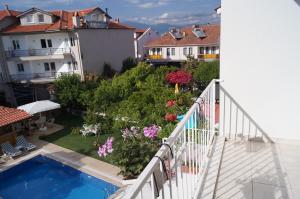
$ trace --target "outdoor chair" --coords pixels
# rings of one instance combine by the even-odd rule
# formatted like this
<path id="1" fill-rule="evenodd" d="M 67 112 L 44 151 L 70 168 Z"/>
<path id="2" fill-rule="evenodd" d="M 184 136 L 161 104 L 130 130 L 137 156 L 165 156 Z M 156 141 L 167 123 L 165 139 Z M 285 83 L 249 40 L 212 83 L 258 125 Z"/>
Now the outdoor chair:
<path id="1" fill-rule="evenodd" d="M 16 148 L 25 148 L 23 149 L 30 151 L 28 150 L 32 150 L 36 148 L 36 146 L 30 143 L 26 140 L 24 136 L 20 135 L 22 136 L 18 136 L 16 139 Z"/>
<path id="2" fill-rule="evenodd" d="M 4 142 L 6 143 L 2 143 L 1 146 L 3 153 L 11 157 L 12 158 L 22 154 L 22 151 L 19 150 L 13 147 L 9 142 Z"/>

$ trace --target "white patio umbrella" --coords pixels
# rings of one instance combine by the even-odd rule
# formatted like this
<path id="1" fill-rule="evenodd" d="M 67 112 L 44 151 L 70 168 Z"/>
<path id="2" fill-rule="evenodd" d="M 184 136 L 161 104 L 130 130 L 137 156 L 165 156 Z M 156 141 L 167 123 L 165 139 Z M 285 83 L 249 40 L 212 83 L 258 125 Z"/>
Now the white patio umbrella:
<path id="1" fill-rule="evenodd" d="M 23 110 L 32 115 L 37 113 L 41 113 L 43 112 L 52 110 L 60 108 L 60 104 L 52 102 L 53 101 L 47 100 L 41 100 L 43 101 L 38 101 L 27 104 L 17 107 L 19 109 Z"/>

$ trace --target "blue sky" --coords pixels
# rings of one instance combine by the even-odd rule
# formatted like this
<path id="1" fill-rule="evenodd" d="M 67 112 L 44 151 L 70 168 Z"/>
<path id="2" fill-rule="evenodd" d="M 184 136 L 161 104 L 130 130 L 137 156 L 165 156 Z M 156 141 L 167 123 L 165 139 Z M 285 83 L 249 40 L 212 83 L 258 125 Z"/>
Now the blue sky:
<path id="1" fill-rule="evenodd" d="M 216 17 L 213 10 L 220 4 L 220 0 L 0 0 L 1 5 L 8 4 L 11 9 L 24 10 L 32 7 L 36 7 L 44 9 L 60 9 L 71 10 L 99 6 L 104 9 L 105 8 L 109 8 L 109 14 L 114 18 L 119 17 L 123 21 L 132 21 L 150 24 L 165 23 L 169 23 L 178 25 L 187 24 L 202 23 L 208 21 L 214 21 Z"/>

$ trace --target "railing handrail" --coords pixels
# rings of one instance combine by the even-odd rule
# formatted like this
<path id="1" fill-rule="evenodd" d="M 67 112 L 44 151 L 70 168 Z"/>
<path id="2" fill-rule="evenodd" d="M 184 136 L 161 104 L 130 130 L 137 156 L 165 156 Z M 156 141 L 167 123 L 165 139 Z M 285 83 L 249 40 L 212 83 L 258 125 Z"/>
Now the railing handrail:
<path id="1" fill-rule="evenodd" d="M 29 56 L 37 56 L 52 55 L 65 54 L 63 53 L 71 52 L 71 48 L 69 47 L 60 48 L 56 48 L 50 47 L 52 48 L 48 48 L 30 49 L 17 49 L 5 50 L 5 53 L 8 58 L 12 57 Z"/>
<path id="2" fill-rule="evenodd" d="M 210 83 L 197 99 L 195 101 L 189 110 L 185 115 L 183 119 L 178 123 L 176 127 L 168 138 L 167 137 L 166 143 L 171 146 L 173 145 L 181 132 L 184 129 L 186 124 L 195 110 L 199 107 L 199 105 L 203 103 L 203 101 L 202 100 L 212 86 L 215 86 L 215 83 L 219 81 L 215 79 L 213 79 Z M 156 165 L 161 161 L 157 158 L 153 157 L 149 163 L 143 171 L 136 180 L 136 181 L 129 189 L 124 198 L 127 199 L 131 199 L 137 196 L 140 191 L 147 182 L 149 178 L 152 174 L 156 168 Z M 155 155 L 157 157 L 163 158 L 167 153 L 169 150 L 169 148 L 163 145 L 158 151 Z"/>

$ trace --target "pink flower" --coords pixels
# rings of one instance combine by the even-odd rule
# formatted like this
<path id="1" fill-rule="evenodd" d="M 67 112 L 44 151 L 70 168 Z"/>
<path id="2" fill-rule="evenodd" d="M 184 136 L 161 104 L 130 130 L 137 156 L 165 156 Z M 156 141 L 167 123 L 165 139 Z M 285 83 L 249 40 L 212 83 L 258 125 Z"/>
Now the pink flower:
<path id="1" fill-rule="evenodd" d="M 104 157 L 108 155 L 108 153 L 112 153 L 113 151 L 113 137 L 111 137 L 107 139 L 106 143 L 100 146 L 98 150 L 98 153 L 99 157 Z"/>
<path id="2" fill-rule="evenodd" d="M 155 125 L 153 125 L 149 127 L 145 127 L 143 130 L 144 132 L 144 136 L 150 138 L 150 139 L 154 139 L 157 135 L 159 130 L 159 127 Z"/>

